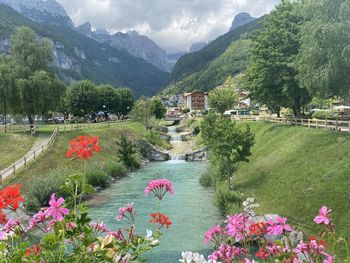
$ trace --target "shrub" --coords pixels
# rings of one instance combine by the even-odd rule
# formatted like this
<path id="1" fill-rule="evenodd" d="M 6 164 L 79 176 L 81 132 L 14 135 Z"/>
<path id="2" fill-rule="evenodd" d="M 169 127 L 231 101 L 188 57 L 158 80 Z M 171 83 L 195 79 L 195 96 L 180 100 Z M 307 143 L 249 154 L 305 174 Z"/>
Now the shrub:
<path id="1" fill-rule="evenodd" d="M 223 214 L 229 214 L 239 210 L 244 199 L 243 194 L 236 191 L 229 190 L 227 184 L 227 182 L 220 182 L 222 183 L 218 183 L 215 195 L 215 202 L 218 207 L 222 213 Z"/>
<path id="2" fill-rule="evenodd" d="M 131 167 L 129 168 L 136 169 L 140 169 L 141 167 L 141 161 L 139 156 L 135 154 L 135 155 L 132 156 L 131 161 Z"/>
<path id="3" fill-rule="evenodd" d="M 109 182 L 110 182 L 108 174 L 104 171 L 102 169 L 92 168 L 87 171 L 86 176 L 87 183 L 93 186 L 94 187 L 98 187 L 105 188 L 109 186 Z"/>
<path id="4" fill-rule="evenodd" d="M 213 180 L 212 175 L 210 171 L 211 170 L 208 170 L 202 174 L 199 180 L 200 184 L 205 187 L 211 187 L 213 184 Z"/>
<path id="5" fill-rule="evenodd" d="M 39 177 L 35 177 L 30 183 L 28 189 L 28 200 L 30 200 L 26 207 L 27 211 L 33 212 L 43 206 L 47 206 L 50 199 L 51 193 L 56 193 L 62 196 L 68 196 L 60 187 L 64 184 L 69 175 L 73 173 L 71 169 L 65 167 L 59 167 Z"/>
<path id="6" fill-rule="evenodd" d="M 337 119 L 339 117 L 337 113 L 328 111 L 317 111 L 312 114 L 312 118 L 321 119 L 328 119 L 332 120 L 333 119 Z"/>
<path id="7" fill-rule="evenodd" d="M 119 162 L 111 162 L 106 166 L 105 170 L 107 174 L 115 179 L 115 178 L 122 177 L 126 176 L 127 170 L 123 163 Z"/>

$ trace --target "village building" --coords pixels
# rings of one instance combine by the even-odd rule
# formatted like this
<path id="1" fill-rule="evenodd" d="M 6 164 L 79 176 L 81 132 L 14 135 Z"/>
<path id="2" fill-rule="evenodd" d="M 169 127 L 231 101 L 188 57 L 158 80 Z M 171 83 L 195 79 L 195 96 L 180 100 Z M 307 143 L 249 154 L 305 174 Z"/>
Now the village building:
<path id="1" fill-rule="evenodd" d="M 184 107 L 189 109 L 191 111 L 205 111 L 209 109 L 208 102 L 208 94 L 207 92 L 195 91 L 196 92 L 189 93 L 185 93 L 184 96 Z"/>

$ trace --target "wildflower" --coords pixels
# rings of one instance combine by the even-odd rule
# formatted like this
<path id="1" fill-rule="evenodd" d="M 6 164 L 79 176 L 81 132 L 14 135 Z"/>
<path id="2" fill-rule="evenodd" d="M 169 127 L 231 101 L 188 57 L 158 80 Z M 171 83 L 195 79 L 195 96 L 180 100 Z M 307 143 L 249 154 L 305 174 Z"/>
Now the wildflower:
<path id="1" fill-rule="evenodd" d="M 154 239 L 153 237 L 153 233 L 152 230 L 147 229 L 146 231 L 147 233 L 145 237 L 146 240 L 150 241 Z"/>
<path id="2" fill-rule="evenodd" d="M 281 235 L 286 232 L 291 232 L 292 230 L 291 226 L 288 224 L 286 224 L 287 218 L 285 217 L 279 217 L 279 215 L 276 219 L 276 221 L 270 220 L 268 222 L 269 225 L 267 229 L 269 235 Z"/>
<path id="3" fill-rule="evenodd" d="M 106 223 L 105 225 L 102 221 L 102 223 L 90 223 L 90 227 L 94 230 L 96 235 L 103 234 L 101 233 L 109 232 L 109 230 L 107 228 Z"/>
<path id="4" fill-rule="evenodd" d="M 39 246 L 39 245 L 36 244 L 28 248 L 27 249 L 24 255 L 24 257 L 27 257 L 31 255 L 35 255 L 35 256 L 39 255 L 41 250 Z"/>
<path id="5" fill-rule="evenodd" d="M 161 213 L 157 212 L 158 213 L 152 213 L 151 215 L 152 219 L 148 222 L 153 223 L 158 223 L 159 225 L 159 229 L 162 228 L 165 224 L 166 228 L 170 228 L 169 227 L 172 223 L 169 219 L 169 217 Z"/>
<path id="6" fill-rule="evenodd" d="M 61 207 L 64 202 L 64 200 L 62 197 L 57 199 L 57 201 L 55 197 L 55 193 L 51 195 L 51 198 L 49 202 L 50 207 L 45 210 L 45 214 L 47 217 L 51 217 L 50 216 L 55 220 L 62 221 L 63 219 L 63 215 L 67 215 L 69 214 L 69 210 L 66 208 Z"/>
<path id="7" fill-rule="evenodd" d="M 217 225 L 210 229 L 209 230 L 205 235 L 205 243 L 208 243 L 209 241 L 213 241 L 214 243 L 219 244 L 220 242 L 220 235 L 223 234 L 224 231 L 222 229 L 220 225 Z"/>
<path id="8" fill-rule="evenodd" d="M 207 262 L 204 257 L 205 256 L 198 254 L 200 253 L 194 253 L 190 251 L 185 251 L 187 252 L 182 252 L 182 259 L 179 260 L 179 262 L 188 263 L 207 263 Z"/>
<path id="9" fill-rule="evenodd" d="M 119 208 L 119 214 L 116 218 L 117 221 L 121 221 L 124 217 L 126 218 L 133 223 L 134 221 L 134 217 L 136 213 L 134 207 L 134 203 L 130 203 L 132 204 L 127 204 L 126 206 L 122 207 Z M 129 218 L 126 214 L 126 211 L 130 216 Z"/>
<path id="10" fill-rule="evenodd" d="M 22 185 L 20 184 L 16 185 L 14 185 L 8 186 L 1 190 L 0 193 L 0 209 L 8 208 L 14 211 L 16 211 L 19 207 L 19 203 L 22 203 L 26 200 L 21 196 L 20 191 Z"/>
<path id="11" fill-rule="evenodd" d="M 329 225 L 330 221 L 329 215 L 331 211 L 332 210 L 328 209 L 326 206 L 322 206 L 319 211 L 319 215 L 318 215 L 314 218 L 314 222 L 317 224 L 322 224 Z"/>
<path id="12" fill-rule="evenodd" d="M 44 212 L 40 211 L 37 214 L 33 215 L 34 216 L 30 219 L 29 226 L 28 228 L 31 229 L 36 226 L 40 223 L 44 222 L 46 219 L 46 214 Z"/>
<path id="13" fill-rule="evenodd" d="M 227 234 L 232 237 L 237 241 L 244 240 L 247 236 L 249 232 L 249 228 L 251 224 L 251 223 L 247 216 L 243 214 L 234 214 L 236 215 L 228 216 L 228 218 L 225 222 L 227 223 L 226 230 Z"/>
<path id="14" fill-rule="evenodd" d="M 153 180 L 149 182 L 148 182 L 147 186 L 144 191 L 144 193 L 146 196 L 151 192 L 153 192 L 158 199 L 161 200 L 168 191 L 170 194 L 174 194 L 174 192 L 173 183 L 170 181 L 166 179 L 156 179 L 158 180 Z"/>
<path id="15" fill-rule="evenodd" d="M 79 158 L 86 159 L 91 158 L 92 156 L 92 151 L 97 153 L 101 152 L 101 148 L 98 144 L 99 140 L 99 136 L 91 137 L 90 137 L 86 135 L 84 136 L 80 136 L 71 140 L 70 143 L 70 149 L 67 151 L 66 156 L 71 159 L 73 155 L 76 154 L 76 158 L 81 157 Z"/>

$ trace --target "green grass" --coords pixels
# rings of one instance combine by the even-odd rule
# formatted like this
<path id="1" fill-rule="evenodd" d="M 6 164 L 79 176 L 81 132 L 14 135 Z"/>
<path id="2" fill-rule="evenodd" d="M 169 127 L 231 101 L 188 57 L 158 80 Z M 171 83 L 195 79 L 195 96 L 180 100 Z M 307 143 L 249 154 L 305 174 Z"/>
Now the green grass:
<path id="1" fill-rule="evenodd" d="M 22 133 L 0 133 L 0 146 L 1 150 L 0 157 L 0 170 L 7 168 L 10 165 L 24 156 L 32 147 L 35 139 L 30 136 L 30 135 Z"/>
<path id="2" fill-rule="evenodd" d="M 76 171 L 82 171 L 83 167 L 83 161 L 79 159 L 72 161 L 67 158 L 65 154 L 69 148 L 69 143 L 71 139 L 81 135 L 99 136 L 99 143 L 102 148 L 102 153 L 94 154 L 93 158 L 88 160 L 88 167 L 100 167 L 106 165 L 111 161 L 117 161 L 117 147 L 116 142 L 121 134 L 126 134 L 131 139 L 140 139 L 144 137 L 146 133 L 146 128 L 142 125 L 138 123 L 124 123 L 110 128 L 104 128 L 90 129 L 78 132 L 73 132 L 61 133 L 50 150 L 37 160 L 29 164 L 26 169 L 7 179 L 4 183 L 7 185 L 15 183 L 22 183 L 24 186 L 23 190 L 26 192 L 27 186 L 30 184 L 33 177 L 38 177 L 43 176 L 49 172 L 49 171 L 61 166 L 69 167 Z"/>
<path id="3" fill-rule="evenodd" d="M 321 206 L 326 205 L 332 209 L 338 233 L 349 239 L 350 235 L 350 223 L 348 219 L 350 215 L 350 135 L 346 133 L 338 133 L 298 127 L 276 126 L 271 124 L 259 122 L 249 124 L 256 135 L 256 144 L 253 148 L 253 154 L 249 163 L 243 164 L 234 179 L 235 188 L 249 196 L 256 197 L 261 206 L 258 211 L 261 214 L 278 214 L 288 217 L 294 225 L 300 226 L 307 232 L 320 230 L 312 221 Z M 237 124 L 241 126 L 246 124 Z"/>

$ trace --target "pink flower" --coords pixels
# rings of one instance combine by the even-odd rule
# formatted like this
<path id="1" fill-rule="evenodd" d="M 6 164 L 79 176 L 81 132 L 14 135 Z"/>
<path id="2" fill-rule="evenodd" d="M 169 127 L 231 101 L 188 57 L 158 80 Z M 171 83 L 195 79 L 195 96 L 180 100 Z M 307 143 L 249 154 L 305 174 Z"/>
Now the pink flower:
<path id="1" fill-rule="evenodd" d="M 95 230 L 95 234 L 97 235 L 107 232 L 111 231 L 107 229 L 106 224 L 105 225 L 102 221 L 102 223 L 90 223 L 90 227 L 94 230 Z"/>
<path id="2" fill-rule="evenodd" d="M 158 199 L 161 200 L 168 191 L 170 194 L 174 194 L 174 192 L 173 183 L 166 179 L 156 179 L 158 180 L 153 180 L 149 182 L 148 182 L 147 186 L 144 191 L 144 193 L 146 196 L 151 192 L 153 192 Z"/>
<path id="3" fill-rule="evenodd" d="M 317 224 L 322 224 L 329 225 L 330 222 L 329 213 L 332 211 L 325 206 L 322 206 L 319 211 L 319 215 L 318 215 L 314 218 L 314 222 Z"/>
<path id="4" fill-rule="evenodd" d="M 40 223 L 44 222 L 46 220 L 46 216 L 44 212 L 40 211 L 37 214 L 33 215 L 33 216 L 30 220 L 28 229 L 30 230 L 31 229 L 36 226 Z"/>
<path id="5" fill-rule="evenodd" d="M 69 214 L 69 210 L 66 208 L 61 207 L 64 202 L 64 200 L 62 197 L 57 199 L 57 201 L 55 197 L 55 193 L 51 195 L 51 198 L 49 202 L 50 207 L 45 210 L 45 214 L 47 217 L 51 217 L 50 216 L 55 220 L 62 221 L 63 219 L 63 215 L 67 215 Z"/>
<path id="6" fill-rule="evenodd" d="M 244 259 L 244 263 L 257 263 L 257 261 L 253 260 L 251 261 L 250 259 L 246 258 Z"/>
<path id="7" fill-rule="evenodd" d="M 240 256 L 245 254 L 246 252 L 244 249 L 233 246 L 221 244 L 220 247 L 209 256 L 209 260 L 216 262 L 216 261 L 227 262 L 233 262 L 240 257 Z"/>
<path id="8" fill-rule="evenodd" d="M 206 244 L 210 241 L 212 241 L 217 244 L 221 243 L 220 242 L 220 235 L 223 234 L 224 231 L 222 229 L 220 225 L 216 225 L 208 231 L 205 235 L 205 240 L 204 240 Z"/>
<path id="9" fill-rule="evenodd" d="M 126 206 L 122 207 L 119 208 L 119 214 L 116 218 L 117 221 L 121 221 L 124 217 L 126 218 L 133 223 L 134 221 L 134 217 L 136 213 L 134 207 L 134 203 L 130 203 L 132 204 L 127 204 Z M 127 214 L 126 216 L 126 211 L 130 216 L 130 218 Z"/>
<path id="10" fill-rule="evenodd" d="M 69 230 L 74 230 L 77 226 L 77 224 L 73 222 L 70 222 L 66 223 L 66 228 Z"/>
<path id="11" fill-rule="evenodd" d="M 286 232 L 291 232 L 292 230 L 291 226 L 288 224 L 286 224 L 287 218 L 285 217 L 279 217 L 279 215 L 276 219 L 276 221 L 270 220 L 268 222 L 269 226 L 268 227 L 268 234 L 271 235 L 281 235 Z"/>
<path id="12" fill-rule="evenodd" d="M 228 216 L 228 218 L 225 222 L 227 223 L 226 228 L 226 233 L 237 241 L 244 240 L 248 235 L 250 231 L 250 226 L 252 223 L 248 218 L 247 216 L 241 213 L 242 214 L 237 214 L 230 216 Z"/>
<path id="13" fill-rule="evenodd" d="M 328 255 L 327 259 L 324 260 L 324 263 L 333 263 L 333 256 Z"/>
<path id="14" fill-rule="evenodd" d="M 19 220 L 11 218 L 10 218 L 4 226 L 3 227 L 1 232 L 0 230 L 0 240 L 4 240 L 8 235 L 8 234 L 14 230 L 14 227 L 20 225 L 20 224 Z"/>

